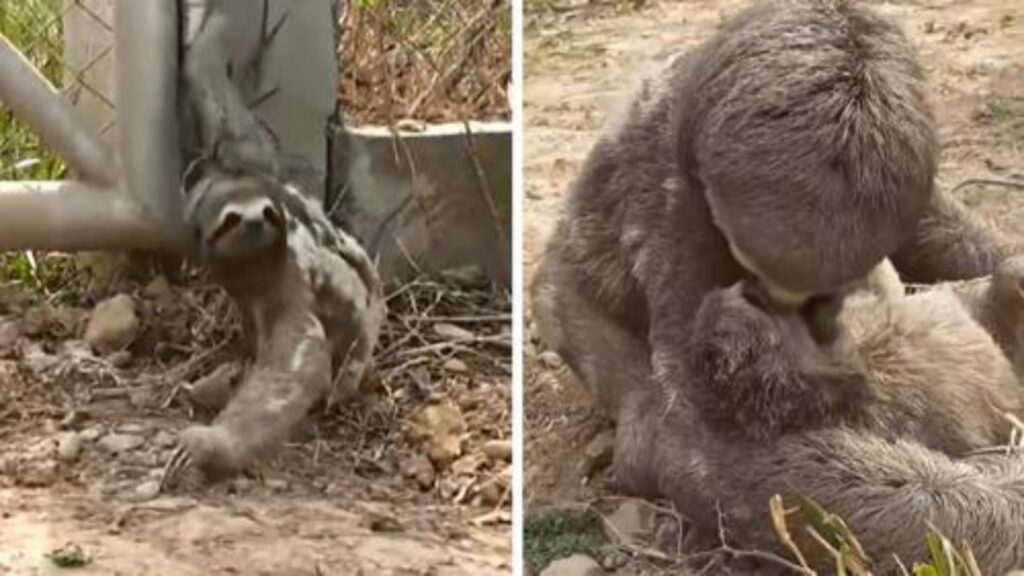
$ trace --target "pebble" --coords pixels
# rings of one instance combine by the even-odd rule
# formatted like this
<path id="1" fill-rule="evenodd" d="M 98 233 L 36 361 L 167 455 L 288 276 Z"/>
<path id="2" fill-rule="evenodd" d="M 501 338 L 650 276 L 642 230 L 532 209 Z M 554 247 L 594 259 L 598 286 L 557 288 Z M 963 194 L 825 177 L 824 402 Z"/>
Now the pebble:
<path id="1" fill-rule="evenodd" d="M 154 445 L 160 448 L 169 448 L 175 446 L 177 443 L 177 437 L 173 434 L 163 430 L 157 432 L 152 441 Z"/>
<path id="2" fill-rule="evenodd" d="M 79 433 L 69 432 L 60 435 L 57 440 L 57 458 L 59 461 L 69 463 L 77 460 L 81 452 L 84 442 Z"/>
<path id="3" fill-rule="evenodd" d="M 99 448 L 109 453 L 113 453 L 117 454 L 129 451 L 139 447 L 145 443 L 145 439 L 141 436 L 130 434 L 124 434 L 116 433 L 103 436 L 98 443 Z"/>
<path id="4" fill-rule="evenodd" d="M 157 497 L 160 491 L 160 485 L 158 481 L 154 480 L 149 480 L 138 485 L 134 491 L 134 500 L 139 502 L 151 500 Z"/>
<path id="5" fill-rule="evenodd" d="M 465 373 L 469 371 L 467 364 L 463 361 L 457 358 L 450 358 L 445 360 L 442 366 L 445 371 L 456 373 Z"/>
<path id="6" fill-rule="evenodd" d="M 16 343 L 21 334 L 21 328 L 18 322 L 14 320 L 5 320 L 0 322 L 0 351 L 13 347 Z"/>
<path id="7" fill-rule="evenodd" d="M 478 491 L 482 504 L 488 506 L 494 506 L 498 505 L 505 493 L 505 488 L 500 482 L 492 480 L 482 485 Z"/>
<path id="8" fill-rule="evenodd" d="M 232 381 L 241 373 L 240 365 L 228 362 L 219 366 L 210 373 L 186 387 L 190 399 L 199 406 L 213 410 L 218 410 L 226 406 L 233 393 Z"/>
<path id="9" fill-rule="evenodd" d="M 126 423 L 117 427 L 117 432 L 125 434 L 130 434 L 139 435 L 143 434 L 147 431 L 147 427 L 145 425 L 138 423 Z"/>
<path id="10" fill-rule="evenodd" d="M 148 299 L 157 301 L 161 303 L 174 298 L 174 291 L 167 279 L 162 275 L 158 275 L 149 282 L 142 290 L 142 295 Z"/>
<path id="11" fill-rule="evenodd" d="M 408 437 L 415 443 L 423 445 L 436 470 L 444 470 L 457 458 L 462 455 L 462 436 L 465 432 L 466 426 L 460 410 L 455 406 L 443 404 L 425 406 L 411 417 L 407 430 Z"/>
<path id="12" fill-rule="evenodd" d="M 540 576 L 601 576 L 606 573 L 599 564 L 591 557 L 581 554 L 576 554 L 566 558 L 558 559 L 553 562 L 541 572 Z"/>
<path id="13" fill-rule="evenodd" d="M 83 440 L 88 442 L 92 442 L 98 439 L 103 433 L 103 428 L 98 425 L 86 429 L 79 433 L 79 437 Z"/>
<path id="14" fill-rule="evenodd" d="M 447 340 L 456 341 L 467 341 L 472 340 L 476 337 L 474 333 L 462 327 L 447 323 L 439 323 L 434 325 L 434 332 Z"/>
<path id="15" fill-rule="evenodd" d="M 621 503 L 613 513 L 604 518 L 603 526 L 605 527 L 606 537 L 609 541 L 628 546 L 640 546 L 652 537 L 654 531 L 655 511 L 653 507 L 645 501 L 637 499 L 630 499 Z"/>
<path id="16" fill-rule="evenodd" d="M 120 294 L 101 302 L 95 307 L 90 316 L 85 334 L 85 339 L 94 349 L 103 354 L 109 354 L 125 348 L 133 342 L 140 330 L 140 322 L 136 312 L 136 307 L 132 298 L 124 294 Z"/>
<path id="17" fill-rule="evenodd" d="M 280 493 L 285 491 L 288 489 L 289 485 L 288 481 L 283 479 L 275 478 L 269 478 L 264 481 L 265 486 L 275 493 Z"/>
<path id="18" fill-rule="evenodd" d="M 419 453 L 415 453 L 403 459 L 400 463 L 400 468 L 403 476 L 415 480 L 422 490 L 428 490 L 433 486 L 436 476 L 434 468 L 429 459 L 424 455 Z"/>
<path id="19" fill-rule="evenodd" d="M 107 361 L 115 368 L 126 368 L 131 364 L 133 357 L 130 351 L 126 350 L 120 350 L 111 354 L 107 357 Z"/>
<path id="20" fill-rule="evenodd" d="M 500 461 L 511 462 L 513 450 L 510 440 L 493 440 L 484 444 L 481 449 L 486 456 L 493 461 Z"/>
<path id="21" fill-rule="evenodd" d="M 615 434 L 613 430 L 602 430 L 589 442 L 584 451 L 581 468 L 585 476 L 590 477 L 602 469 L 611 465 L 614 455 Z"/>

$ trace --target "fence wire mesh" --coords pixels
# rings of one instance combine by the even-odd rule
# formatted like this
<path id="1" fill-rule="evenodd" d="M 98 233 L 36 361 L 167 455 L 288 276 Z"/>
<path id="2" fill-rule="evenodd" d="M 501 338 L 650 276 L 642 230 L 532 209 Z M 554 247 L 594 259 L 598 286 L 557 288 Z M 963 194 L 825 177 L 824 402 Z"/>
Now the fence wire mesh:
<path id="1" fill-rule="evenodd" d="M 113 0 L 0 0 L 0 31 L 76 108 L 84 119 L 95 127 L 107 141 L 112 141 L 116 120 L 116 107 L 114 99 L 114 65 Z M 58 179 L 66 176 L 65 164 L 31 130 L 16 118 L 10 109 L 0 105 L 0 179 Z"/>
<path id="2" fill-rule="evenodd" d="M 511 2 L 505 0 L 350 0 L 341 21 L 341 83 L 338 93 L 342 112 L 357 124 L 393 124 L 409 118 L 429 122 L 447 121 L 509 119 L 507 85 L 511 75 Z M 116 127 L 114 30 L 114 0 L 0 0 L 0 30 L 110 143 Z M 67 175 L 64 163 L 0 102 L 0 180 L 25 179 L 60 179 Z"/>

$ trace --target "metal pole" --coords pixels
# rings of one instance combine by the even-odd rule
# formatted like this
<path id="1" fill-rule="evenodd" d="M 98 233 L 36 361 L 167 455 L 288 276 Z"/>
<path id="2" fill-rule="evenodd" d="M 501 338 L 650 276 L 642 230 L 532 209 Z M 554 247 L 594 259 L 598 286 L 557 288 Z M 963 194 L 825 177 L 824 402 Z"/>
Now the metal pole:
<path id="1" fill-rule="evenodd" d="M 0 181 L 0 250 L 38 249 L 62 251 L 122 249 L 130 248 L 161 250 L 169 248 L 166 236 L 122 188 L 104 188 L 77 181 Z"/>
<path id="2" fill-rule="evenodd" d="M 7 106 L 51 147 L 61 155 L 78 177 L 95 184 L 109 186 L 114 184 L 118 177 L 114 157 L 95 132 L 78 118 L 70 105 L 57 91 L 10 42 L 6 37 L 0 35 L 0 101 Z"/>
<path id="3" fill-rule="evenodd" d="M 167 245 L 178 251 L 186 250 L 189 239 L 184 223 L 177 107 L 179 40 L 178 2 L 174 0 L 118 0 L 115 9 L 115 46 L 117 62 L 117 98 L 120 154 L 127 191 L 145 207 L 167 238 Z"/>

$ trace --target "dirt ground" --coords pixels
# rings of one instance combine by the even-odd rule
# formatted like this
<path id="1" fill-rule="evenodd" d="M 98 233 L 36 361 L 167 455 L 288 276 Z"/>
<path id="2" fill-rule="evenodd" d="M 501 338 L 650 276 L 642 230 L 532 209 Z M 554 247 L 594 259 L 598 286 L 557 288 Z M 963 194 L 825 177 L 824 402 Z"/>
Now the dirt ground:
<path id="1" fill-rule="evenodd" d="M 26 301 L 21 291 L 0 285 L 0 575 L 54 574 L 64 566 L 83 564 L 72 573 L 110 576 L 238 574 L 253 575 L 473 575 L 510 573 L 510 307 L 508 294 L 463 274 L 448 280 L 421 280 L 393 289 L 389 297 L 389 321 L 378 350 L 378 368 L 365 404 L 333 410 L 315 419 L 309 430 L 271 461 L 244 477 L 213 485 L 191 485 L 159 494 L 156 481 L 175 443 L 175 433 L 194 421 L 212 416 L 194 407 L 182 387 L 241 357 L 231 307 L 223 293 L 195 280 L 173 286 L 159 279 L 146 285 L 123 283 L 113 288 L 68 288 Z M 81 339 L 98 298 L 117 292 L 130 296 L 141 324 L 126 354 L 102 356 L 91 353 Z M 420 435 L 410 433 L 410 422 L 423 422 Z M 434 440 L 444 446 L 443 454 L 433 452 Z"/>
<path id="2" fill-rule="evenodd" d="M 556 9 L 528 17 L 525 35 L 525 168 L 524 265 L 527 285 L 570 182 L 628 82 L 653 59 L 694 44 L 712 34 L 722 20 L 745 5 L 745 0 L 662 0 L 635 10 L 630 2 L 613 5 L 580 2 L 556 4 Z M 870 3 L 904 27 L 926 67 L 936 107 L 942 144 L 939 184 L 949 189 L 969 179 L 992 178 L 1024 182 L 1024 5 L 1018 0 L 901 0 Z M 590 502 L 610 495 L 606 475 L 598 472 L 588 478 L 601 444 L 599 432 L 607 427 L 584 394 L 552 353 L 541 350 L 527 319 L 525 392 L 526 426 L 525 482 L 528 510 L 553 505 Z M 956 193 L 1011 233 L 1024 235 L 1024 190 L 966 182 Z M 668 563 L 631 562 L 616 573 L 653 574 Z"/>

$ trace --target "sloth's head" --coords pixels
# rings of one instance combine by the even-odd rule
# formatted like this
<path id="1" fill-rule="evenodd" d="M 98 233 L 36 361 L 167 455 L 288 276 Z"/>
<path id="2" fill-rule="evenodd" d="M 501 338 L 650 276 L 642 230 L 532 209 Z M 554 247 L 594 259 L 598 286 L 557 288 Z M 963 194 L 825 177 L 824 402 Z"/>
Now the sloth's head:
<path id="1" fill-rule="evenodd" d="M 863 377 L 845 361 L 842 352 L 845 343 L 836 319 L 842 304 L 841 298 L 813 298 L 798 309 L 776 308 L 757 283 L 745 281 L 728 288 L 715 290 L 706 295 L 694 319 L 686 360 L 689 375 L 688 394 L 702 416 L 712 427 L 758 439 L 770 438 L 791 430 L 821 425 L 846 406 L 855 406 L 865 390 Z"/>
<path id="2" fill-rule="evenodd" d="M 286 246 L 287 230 L 284 212 L 272 193 L 273 184 L 257 177 L 220 175 L 199 182 L 193 189 L 193 196 L 189 209 L 189 222 L 195 235 L 200 256 L 205 264 L 225 264 L 263 261 L 281 254 Z"/>

